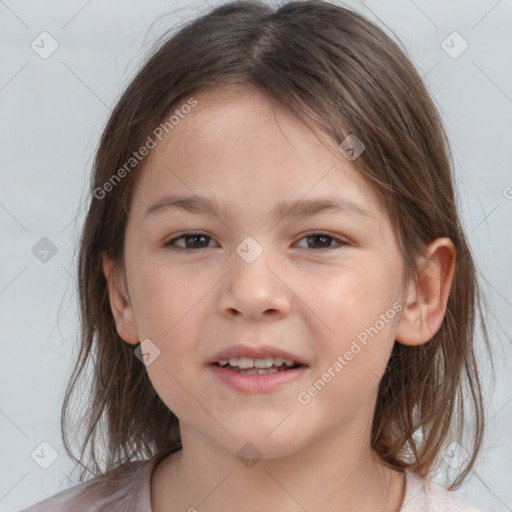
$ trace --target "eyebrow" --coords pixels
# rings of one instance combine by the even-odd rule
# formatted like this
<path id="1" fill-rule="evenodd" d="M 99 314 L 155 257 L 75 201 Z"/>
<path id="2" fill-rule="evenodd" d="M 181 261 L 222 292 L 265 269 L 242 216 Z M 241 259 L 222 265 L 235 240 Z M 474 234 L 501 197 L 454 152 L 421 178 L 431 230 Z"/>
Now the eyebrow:
<path id="1" fill-rule="evenodd" d="M 325 197 L 316 199 L 301 199 L 294 201 L 282 201 L 275 206 L 272 213 L 277 218 L 282 218 L 286 216 L 294 218 L 307 216 L 327 211 L 344 213 L 348 214 L 352 213 L 369 218 L 375 219 L 375 215 L 361 205 L 350 200 L 338 197 Z M 217 216 L 221 216 L 226 209 L 221 209 L 218 203 L 213 199 L 208 197 L 197 195 L 192 196 L 176 195 L 174 194 L 165 196 L 149 207 L 144 214 L 144 219 L 151 217 L 158 213 L 162 213 L 167 212 L 172 209 L 179 209 L 198 214 L 205 213 L 212 213 Z"/>

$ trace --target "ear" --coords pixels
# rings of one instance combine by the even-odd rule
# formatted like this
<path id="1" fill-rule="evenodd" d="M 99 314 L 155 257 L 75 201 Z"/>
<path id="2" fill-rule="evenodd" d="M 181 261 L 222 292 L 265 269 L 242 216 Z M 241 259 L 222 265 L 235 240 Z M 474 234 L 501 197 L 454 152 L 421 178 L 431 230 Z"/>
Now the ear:
<path id="1" fill-rule="evenodd" d="M 103 253 L 103 271 L 107 282 L 110 305 L 116 324 L 116 328 L 119 335 L 125 342 L 132 344 L 137 344 L 140 340 L 136 325 L 134 312 L 124 279 L 119 275 L 120 273 L 117 265 Z"/>
<path id="2" fill-rule="evenodd" d="M 439 238 L 427 245 L 427 254 L 420 262 L 420 269 L 418 277 L 415 282 L 410 285 L 408 293 L 404 300 L 404 305 L 398 329 L 395 335 L 395 340 L 400 343 L 411 346 L 423 344 L 429 341 L 438 332 L 444 318 L 454 272 L 456 252 L 452 240 L 448 238 Z"/>

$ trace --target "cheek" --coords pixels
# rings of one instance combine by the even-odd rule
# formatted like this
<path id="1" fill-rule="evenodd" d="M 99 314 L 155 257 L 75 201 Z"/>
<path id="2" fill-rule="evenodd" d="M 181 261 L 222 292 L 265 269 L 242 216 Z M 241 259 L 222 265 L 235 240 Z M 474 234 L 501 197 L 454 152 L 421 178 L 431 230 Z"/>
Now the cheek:
<path id="1" fill-rule="evenodd" d="M 164 403 L 177 417 L 181 419 L 185 417 L 196 416 L 202 418 L 202 421 L 207 421 L 203 411 L 199 406 L 191 397 L 192 390 L 186 375 L 182 375 L 184 365 L 180 363 L 181 357 L 176 353 L 169 353 L 168 346 L 153 363 L 146 367 L 148 375 L 153 387 L 160 398 Z M 190 373 L 190 364 L 188 364 L 188 370 Z"/>
<path id="2" fill-rule="evenodd" d="M 306 288 L 308 292 L 307 296 L 309 302 L 314 301 L 314 310 L 327 328 L 326 333 L 330 332 L 334 345 L 342 340 L 348 340 L 378 322 L 378 330 L 389 330 L 389 320 L 396 316 L 392 305 L 399 299 L 399 271 L 391 266 L 367 259 L 362 259 L 339 270 L 331 269 L 330 273 L 323 278 L 308 281 Z M 386 317 L 384 326 L 379 321 L 382 315 Z"/>
<path id="3" fill-rule="evenodd" d="M 371 326 L 358 332 L 358 336 L 339 336 L 325 350 L 317 369 L 310 382 L 310 387 L 303 390 L 306 395 L 302 395 L 302 400 L 310 400 L 315 402 L 314 407 L 330 416 L 335 423 L 340 421 L 345 422 L 358 415 L 359 412 L 367 407 L 373 408 L 368 404 L 377 397 L 379 383 L 385 371 L 394 344 L 392 320 L 379 331 Z"/>
<path id="4" fill-rule="evenodd" d="M 318 338 L 319 364 L 319 374 L 314 377 L 337 382 L 331 387 L 336 388 L 346 396 L 375 387 L 385 370 L 393 346 L 399 312 L 402 306 L 397 302 L 399 277 L 398 271 L 387 265 L 374 262 L 342 269 L 335 278 L 325 282 L 322 293 L 317 294 L 315 301 L 315 310 L 319 311 L 324 325 L 321 329 L 325 334 Z"/>
<path id="5" fill-rule="evenodd" d="M 187 327 L 199 310 L 198 305 L 204 300 L 214 283 L 213 278 L 194 272 L 184 272 L 177 268 L 172 268 L 168 263 L 156 265 L 145 263 L 139 266 L 145 270 L 136 275 L 133 280 L 136 290 L 135 314 L 139 331 L 149 338 L 153 337 L 165 343 L 170 339 L 183 336 L 183 330 L 187 331 Z"/>

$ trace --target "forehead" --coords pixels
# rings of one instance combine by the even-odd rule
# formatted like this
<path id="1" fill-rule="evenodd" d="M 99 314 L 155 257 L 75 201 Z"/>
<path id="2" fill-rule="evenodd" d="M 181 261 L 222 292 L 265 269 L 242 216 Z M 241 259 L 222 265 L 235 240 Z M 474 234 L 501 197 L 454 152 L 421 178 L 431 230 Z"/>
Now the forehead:
<path id="1" fill-rule="evenodd" d="M 320 195 L 342 193 L 345 198 L 361 204 L 375 215 L 385 214 L 374 192 L 363 177 L 342 157 L 338 158 L 323 145 L 314 134 L 289 111 L 254 88 L 234 88 L 219 87 L 194 94 L 195 106 L 182 112 L 178 123 L 159 141 L 146 159 L 142 176 L 138 184 L 133 205 L 141 216 L 154 203 L 170 193 L 209 196 L 226 199 L 227 204 L 232 197 L 251 199 L 258 196 L 259 203 L 275 210 L 277 199 L 292 201 L 301 197 L 312 199 Z M 173 109 L 177 112 L 190 98 L 186 98 Z"/>

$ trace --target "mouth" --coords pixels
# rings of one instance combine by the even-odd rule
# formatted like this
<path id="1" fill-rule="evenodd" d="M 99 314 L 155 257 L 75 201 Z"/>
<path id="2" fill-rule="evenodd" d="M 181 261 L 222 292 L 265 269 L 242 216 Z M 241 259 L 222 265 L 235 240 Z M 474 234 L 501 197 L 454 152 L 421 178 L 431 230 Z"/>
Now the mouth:
<path id="1" fill-rule="evenodd" d="M 213 354 L 208 362 L 208 366 L 216 380 L 240 393 L 272 393 L 291 385 L 295 381 L 306 377 L 310 372 L 309 366 L 301 356 L 285 350 L 281 347 L 261 344 L 252 345 L 246 344 L 240 344 L 230 345 Z"/>
<path id="2" fill-rule="evenodd" d="M 226 358 L 220 359 L 212 364 L 214 365 L 233 372 L 248 375 L 263 375 L 293 370 L 305 365 L 292 360 L 279 357 L 256 358 L 242 357 L 233 357 L 228 359 Z"/>

